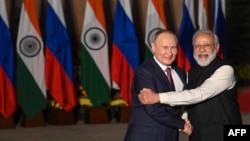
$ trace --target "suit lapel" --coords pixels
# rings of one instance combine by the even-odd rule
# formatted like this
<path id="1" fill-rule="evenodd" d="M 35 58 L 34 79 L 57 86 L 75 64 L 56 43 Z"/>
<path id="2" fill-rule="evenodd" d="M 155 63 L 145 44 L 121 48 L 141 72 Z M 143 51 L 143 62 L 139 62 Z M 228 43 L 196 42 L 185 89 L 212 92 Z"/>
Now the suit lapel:
<path id="1" fill-rule="evenodd" d="M 164 84 L 162 85 L 166 85 L 169 89 L 170 90 L 172 90 L 173 89 L 171 83 L 169 82 L 167 77 L 165 73 L 161 68 L 156 62 L 153 58 L 152 61 L 151 61 L 153 65 L 151 66 L 154 66 L 153 70 L 155 74 L 156 76 L 157 74 L 157 78 L 160 78 L 160 81 Z"/>

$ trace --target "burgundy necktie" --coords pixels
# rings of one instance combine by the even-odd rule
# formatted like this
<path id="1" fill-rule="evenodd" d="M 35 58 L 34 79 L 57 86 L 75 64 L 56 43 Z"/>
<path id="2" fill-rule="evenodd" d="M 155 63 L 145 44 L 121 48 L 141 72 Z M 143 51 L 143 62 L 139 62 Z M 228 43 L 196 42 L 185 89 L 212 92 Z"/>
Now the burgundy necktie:
<path id="1" fill-rule="evenodd" d="M 166 69 L 167 75 L 167 77 L 169 81 L 172 86 L 173 90 L 175 90 L 175 88 L 172 77 L 171 72 L 171 68 L 167 67 Z"/>

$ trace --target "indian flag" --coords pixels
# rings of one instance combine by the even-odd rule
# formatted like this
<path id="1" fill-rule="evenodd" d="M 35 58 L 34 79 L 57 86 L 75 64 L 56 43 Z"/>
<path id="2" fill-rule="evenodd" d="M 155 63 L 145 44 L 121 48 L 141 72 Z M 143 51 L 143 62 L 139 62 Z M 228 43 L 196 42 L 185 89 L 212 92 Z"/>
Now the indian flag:
<path id="1" fill-rule="evenodd" d="M 24 112 L 28 118 L 35 116 L 39 113 L 46 108 L 46 89 L 45 84 L 44 61 L 44 51 L 43 53 L 44 48 L 41 36 L 40 28 L 38 23 L 38 19 L 36 7 L 34 0 L 23 0 L 19 25 L 17 40 L 17 72 L 16 76 L 17 84 L 17 95 L 18 101 Z"/>
<path id="2" fill-rule="evenodd" d="M 85 90 L 89 98 L 95 107 L 103 104 L 109 101 L 110 97 L 111 84 L 110 79 L 110 69 L 108 47 L 108 40 L 106 32 L 106 27 L 104 13 L 102 5 L 102 1 L 98 0 L 88 0 L 86 4 L 85 14 L 85 18 L 83 24 L 83 28 L 81 38 L 82 47 L 81 50 L 81 69 L 80 76 L 81 84 Z"/>
<path id="3" fill-rule="evenodd" d="M 199 29 L 209 29 L 209 20 L 208 16 L 209 18 L 208 11 L 208 7 L 209 5 L 208 0 L 199 0 L 198 3 L 198 10 L 199 8 L 198 17 L 198 21 Z"/>
<path id="4" fill-rule="evenodd" d="M 152 38 L 155 32 L 156 32 L 160 29 L 164 29 L 167 28 L 167 23 L 165 17 L 164 9 L 163 8 L 163 4 L 162 0 L 150 0 L 148 1 L 147 14 L 146 24 L 145 35 L 145 42 L 146 46 L 145 50 L 144 59 L 145 60 L 152 57 L 153 55 L 151 47 Z"/>

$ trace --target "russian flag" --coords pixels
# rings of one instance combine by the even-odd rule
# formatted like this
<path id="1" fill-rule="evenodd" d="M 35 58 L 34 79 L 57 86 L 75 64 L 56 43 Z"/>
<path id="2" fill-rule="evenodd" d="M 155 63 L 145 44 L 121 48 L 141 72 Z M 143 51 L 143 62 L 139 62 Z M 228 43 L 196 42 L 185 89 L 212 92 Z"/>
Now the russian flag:
<path id="1" fill-rule="evenodd" d="M 7 16 L 6 5 L 4 0 L 1 0 L 0 3 L 0 54 L 0 113 L 6 118 L 10 116 L 15 112 L 17 104 L 16 103 L 15 87 L 14 76 L 14 51 L 11 34 L 9 27 Z"/>
<path id="2" fill-rule="evenodd" d="M 114 19 L 114 25 L 113 42 L 112 49 L 111 72 L 111 76 L 113 83 L 113 88 L 121 90 L 120 91 L 121 96 L 130 106 L 131 104 L 131 91 L 130 91 L 134 74 L 134 73 L 137 68 L 139 64 L 139 53 L 138 40 L 135 31 L 132 18 L 131 11 L 130 1 L 128 0 L 117 0 Z"/>
<path id="3" fill-rule="evenodd" d="M 179 33 L 179 43 L 177 59 L 177 65 L 182 68 L 187 72 L 191 67 L 192 65 L 196 63 L 193 57 L 193 52 L 192 37 L 195 31 L 194 13 L 194 1 L 192 0 L 184 0 L 183 5 L 183 11 L 182 16 Z"/>
<path id="4" fill-rule="evenodd" d="M 61 0 L 48 0 L 46 16 L 45 34 L 46 38 L 45 60 L 46 82 L 47 88 L 50 94 L 54 99 L 64 110 L 69 111 L 73 109 L 77 103 L 76 98 L 76 93 L 74 84 L 73 71 L 72 58 L 70 42 L 67 31 L 63 14 L 62 5 Z"/>
<path id="5" fill-rule="evenodd" d="M 222 58 L 226 58 L 227 56 L 226 39 L 226 9 L 225 0 L 215 0 L 213 4 L 214 18 L 214 32 L 218 37 L 220 45 L 219 56 Z"/>
<path id="6" fill-rule="evenodd" d="M 144 60 L 146 60 L 152 57 L 153 57 L 152 48 L 151 50 L 151 45 L 152 39 L 155 33 L 156 32 L 160 29 L 165 29 L 167 28 L 167 24 L 164 11 L 163 2 L 160 0 L 150 0 L 148 1 L 147 14 L 146 24 L 145 35 L 145 45 L 146 43 L 145 51 Z"/>

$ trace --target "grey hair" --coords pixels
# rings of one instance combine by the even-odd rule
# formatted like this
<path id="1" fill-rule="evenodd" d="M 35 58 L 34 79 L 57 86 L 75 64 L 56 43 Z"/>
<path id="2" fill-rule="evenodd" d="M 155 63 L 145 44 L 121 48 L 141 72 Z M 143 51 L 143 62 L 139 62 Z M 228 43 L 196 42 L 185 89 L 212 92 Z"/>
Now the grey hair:
<path id="1" fill-rule="evenodd" d="M 206 30 L 202 29 L 203 30 L 199 30 L 194 33 L 192 41 L 193 45 L 194 45 L 195 38 L 200 34 L 207 33 L 207 34 L 211 34 L 212 35 L 214 39 L 214 43 L 216 44 L 220 42 L 219 41 L 217 35 L 210 30 Z"/>
<path id="2" fill-rule="evenodd" d="M 163 33 L 167 33 L 174 36 L 176 41 L 177 46 L 178 44 L 178 40 L 176 34 L 172 31 L 168 29 L 159 29 L 154 35 L 152 41 L 154 44 L 159 35 Z"/>

